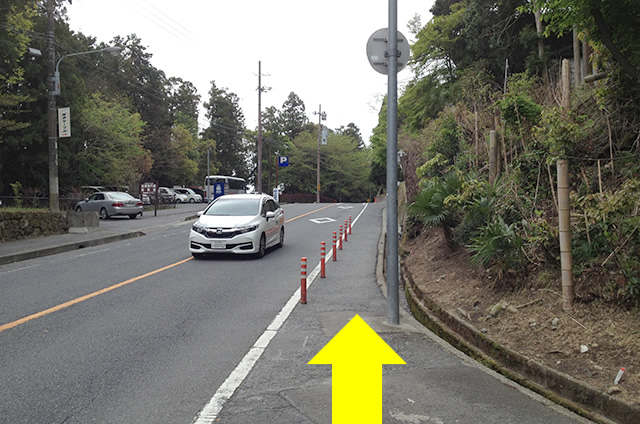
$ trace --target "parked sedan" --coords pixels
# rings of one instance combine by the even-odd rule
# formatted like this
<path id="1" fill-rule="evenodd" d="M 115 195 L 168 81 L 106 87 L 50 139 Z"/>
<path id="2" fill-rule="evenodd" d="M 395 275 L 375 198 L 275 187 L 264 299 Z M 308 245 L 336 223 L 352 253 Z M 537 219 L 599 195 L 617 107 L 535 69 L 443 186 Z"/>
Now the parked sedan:
<path id="1" fill-rule="evenodd" d="M 143 209 L 142 201 L 133 197 L 127 193 L 121 192 L 113 192 L 107 191 L 105 192 L 98 192 L 94 193 L 84 200 L 77 203 L 75 207 L 75 212 L 83 212 L 96 211 L 101 219 L 107 219 L 112 216 L 121 215 L 125 215 L 134 220 L 138 215 L 142 215 Z"/>
<path id="2" fill-rule="evenodd" d="M 189 204 L 190 203 L 200 203 L 203 201 L 203 197 L 199 194 L 195 193 L 192 189 L 188 188 L 173 188 L 173 189 L 176 193 L 185 195 L 188 199 Z"/>
<path id="3" fill-rule="evenodd" d="M 166 187 L 159 187 L 158 192 L 159 203 L 184 203 L 188 202 L 187 196 L 183 194 L 175 192 L 173 189 Z"/>
<path id="4" fill-rule="evenodd" d="M 192 227 L 189 238 L 189 250 L 196 259 L 207 253 L 255 254 L 259 258 L 264 256 L 266 249 L 273 246 L 282 247 L 284 240 L 284 212 L 278 203 L 271 196 L 264 194 L 239 194 L 221 196 L 208 205 L 204 211 L 199 213 L 199 217 Z"/>

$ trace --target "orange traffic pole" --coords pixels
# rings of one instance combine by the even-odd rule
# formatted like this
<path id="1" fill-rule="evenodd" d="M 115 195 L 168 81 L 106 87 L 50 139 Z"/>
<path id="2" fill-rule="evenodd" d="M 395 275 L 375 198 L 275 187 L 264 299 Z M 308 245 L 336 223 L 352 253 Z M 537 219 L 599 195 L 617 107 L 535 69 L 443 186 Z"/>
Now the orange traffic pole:
<path id="1" fill-rule="evenodd" d="M 344 239 L 346 243 L 348 240 L 348 232 L 347 230 L 348 226 L 348 222 L 349 221 L 345 220 L 344 227 Z"/>
<path id="2" fill-rule="evenodd" d="M 339 227 L 339 232 L 338 249 L 341 250 L 342 250 L 342 240 L 343 228 L 341 224 Z"/>
<path id="3" fill-rule="evenodd" d="M 348 231 L 351 236 L 352 232 L 352 217 L 350 214 L 349 219 L 349 227 Z"/>
<path id="4" fill-rule="evenodd" d="M 307 303 L 307 258 L 302 256 L 301 261 L 301 296 L 300 303 L 305 304 Z"/>
<path id="5" fill-rule="evenodd" d="M 332 259 L 333 261 L 337 261 L 337 245 L 336 238 L 337 240 L 337 235 L 336 231 L 333 231 L 333 252 Z"/>

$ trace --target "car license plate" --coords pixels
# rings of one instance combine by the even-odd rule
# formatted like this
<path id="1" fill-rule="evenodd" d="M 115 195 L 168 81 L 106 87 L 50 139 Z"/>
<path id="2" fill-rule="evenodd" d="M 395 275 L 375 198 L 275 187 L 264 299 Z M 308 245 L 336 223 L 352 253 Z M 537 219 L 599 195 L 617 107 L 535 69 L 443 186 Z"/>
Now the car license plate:
<path id="1" fill-rule="evenodd" d="M 211 245 L 211 248 L 214 249 L 225 249 L 226 247 L 226 242 L 222 241 L 213 241 Z"/>

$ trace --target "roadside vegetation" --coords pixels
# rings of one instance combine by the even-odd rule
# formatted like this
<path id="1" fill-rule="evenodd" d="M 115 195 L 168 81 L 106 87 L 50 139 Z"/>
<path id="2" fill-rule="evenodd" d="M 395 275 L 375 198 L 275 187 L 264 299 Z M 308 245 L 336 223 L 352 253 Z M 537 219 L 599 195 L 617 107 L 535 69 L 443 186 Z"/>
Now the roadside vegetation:
<path id="1" fill-rule="evenodd" d="M 255 187 L 257 130 L 246 127 L 238 96 L 218 81 L 212 81 L 208 93 L 199 93 L 191 82 L 172 76 L 155 67 L 143 40 L 133 34 L 116 36 L 109 44 L 98 43 L 93 36 L 70 30 L 63 1 L 56 1 L 55 40 L 57 58 L 73 53 L 97 50 L 110 46 L 123 48 L 118 57 L 101 53 L 64 58 L 60 63 L 61 93 L 56 99 L 58 107 L 70 107 L 73 117 L 73 129 L 71 137 L 58 140 L 60 205 L 67 209 L 79 199 L 82 185 L 128 186 L 135 194 L 141 181 L 156 181 L 161 186 L 202 186 L 206 172 L 242 177 Z M 47 132 L 47 13 L 38 0 L 3 0 L 0 9 L 0 156 L 0 198 L 5 206 L 13 202 L 47 204 L 49 182 Z M 293 166 L 279 171 L 278 184 L 284 183 L 286 193 L 316 193 L 315 175 L 318 125 L 308 121 L 304 103 L 293 91 L 283 102 L 281 108 L 271 107 L 264 110 L 263 189 L 269 193 L 276 183 L 276 155 L 290 155 Z M 330 199 L 364 201 L 373 189 L 369 181 L 370 150 L 365 146 L 358 128 L 351 122 L 329 131 L 328 146 L 322 146 L 322 194 Z M 29 48 L 41 50 L 42 57 L 28 56 Z M 204 117 L 200 116 L 200 104 L 204 107 Z"/>
<path id="2" fill-rule="evenodd" d="M 633 1 L 549 0 L 524 1 L 436 0 L 431 10 L 434 17 L 424 25 L 416 19 L 411 25 L 416 42 L 412 47 L 413 77 L 399 98 L 399 146 L 406 155 L 401 159 L 410 204 L 408 234 L 415 237 L 425 227 L 441 228 L 450 243 L 470 250 L 472 262 L 486 268 L 500 287 L 518 289 L 549 280 L 533 278 L 540 273 L 560 274 L 560 251 L 558 238 L 557 159 L 568 159 L 570 168 L 572 254 L 577 301 L 589 302 L 595 299 L 636 308 L 640 305 L 640 50 L 637 41 L 640 37 L 640 3 Z M 562 58 L 574 59 L 574 52 L 581 57 L 572 66 L 571 108 L 561 108 L 560 70 Z M 381 111 L 381 119 L 372 139 L 375 167 L 384 170 L 386 143 L 385 111 Z M 490 130 L 496 131 L 497 157 L 495 181 L 489 176 Z M 578 48 L 574 50 L 574 29 Z M 591 74 L 599 77 L 585 82 Z"/>

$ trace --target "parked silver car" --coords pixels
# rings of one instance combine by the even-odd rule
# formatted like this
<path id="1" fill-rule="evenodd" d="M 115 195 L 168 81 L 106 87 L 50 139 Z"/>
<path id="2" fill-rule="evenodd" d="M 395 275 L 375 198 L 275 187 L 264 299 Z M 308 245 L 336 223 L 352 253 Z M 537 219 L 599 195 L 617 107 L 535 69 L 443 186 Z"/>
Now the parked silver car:
<path id="1" fill-rule="evenodd" d="M 264 194 L 236 194 L 221 196 L 208 205 L 204 211 L 199 213 L 199 217 L 192 227 L 189 238 L 189 250 L 196 259 L 207 253 L 221 253 L 254 254 L 258 257 L 263 257 L 267 248 L 274 246 L 282 247 L 284 240 L 284 212 L 278 203 L 271 196 Z"/>
<path id="2" fill-rule="evenodd" d="M 107 219 L 112 216 L 121 215 L 129 216 L 129 218 L 134 219 L 143 212 L 143 206 L 142 201 L 133 197 L 127 193 L 121 192 L 113 192 L 107 191 L 105 192 L 98 192 L 94 193 L 84 200 L 77 203 L 75 207 L 75 212 L 83 212 L 96 211 L 101 219 Z"/>

